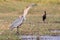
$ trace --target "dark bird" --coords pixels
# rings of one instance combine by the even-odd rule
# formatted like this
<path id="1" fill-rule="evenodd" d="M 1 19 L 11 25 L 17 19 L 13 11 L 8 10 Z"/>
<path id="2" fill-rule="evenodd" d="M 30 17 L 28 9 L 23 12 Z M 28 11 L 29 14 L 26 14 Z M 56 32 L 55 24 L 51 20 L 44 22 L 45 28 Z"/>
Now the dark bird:
<path id="1" fill-rule="evenodd" d="M 45 23 L 46 17 L 46 11 L 44 11 L 44 13 L 42 17 L 43 22 Z"/>

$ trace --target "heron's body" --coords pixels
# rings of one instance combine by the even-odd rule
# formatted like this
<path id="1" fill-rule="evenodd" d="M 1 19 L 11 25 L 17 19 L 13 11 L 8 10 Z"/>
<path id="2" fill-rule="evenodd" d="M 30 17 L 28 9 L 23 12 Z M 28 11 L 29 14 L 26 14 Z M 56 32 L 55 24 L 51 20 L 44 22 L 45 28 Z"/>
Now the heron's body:
<path id="1" fill-rule="evenodd" d="M 31 7 L 36 5 L 35 4 L 31 4 L 33 5 L 28 6 L 24 11 L 23 15 L 18 18 L 14 21 L 12 23 L 10 27 L 11 30 L 20 26 L 21 26 L 21 25 L 25 19 L 28 12 L 30 8 L 33 8 Z"/>
<path id="2" fill-rule="evenodd" d="M 24 14 L 16 19 L 16 20 L 13 21 L 10 27 L 12 31 L 13 28 L 17 28 L 17 27 L 21 26 L 21 25 L 26 18 L 25 18 L 28 12 L 31 7 L 28 7 L 28 8 L 24 10 Z"/>
<path id="3" fill-rule="evenodd" d="M 21 25 L 22 24 L 24 20 L 23 15 L 21 18 L 17 18 L 11 25 L 10 27 L 12 28 L 12 29 L 17 27 Z"/>

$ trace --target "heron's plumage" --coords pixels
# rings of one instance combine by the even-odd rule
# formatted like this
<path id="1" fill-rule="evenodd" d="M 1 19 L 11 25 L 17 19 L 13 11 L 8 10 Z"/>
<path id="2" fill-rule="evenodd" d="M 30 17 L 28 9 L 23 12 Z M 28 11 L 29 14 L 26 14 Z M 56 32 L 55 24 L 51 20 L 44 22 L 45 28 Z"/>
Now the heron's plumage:
<path id="1" fill-rule="evenodd" d="M 21 26 L 21 25 L 25 19 L 26 16 L 30 8 L 31 8 L 36 5 L 34 4 L 30 5 L 24 10 L 23 16 L 22 14 L 21 19 L 20 17 L 18 18 L 14 21 L 12 23 L 10 26 L 11 29 Z"/>
<path id="2" fill-rule="evenodd" d="M 10 28 L 15 28 L 23 23 L 24 19 L 22 16 L 21 18 L 17 18 L 15 21 L 14 20 L 10 26 Z"/>

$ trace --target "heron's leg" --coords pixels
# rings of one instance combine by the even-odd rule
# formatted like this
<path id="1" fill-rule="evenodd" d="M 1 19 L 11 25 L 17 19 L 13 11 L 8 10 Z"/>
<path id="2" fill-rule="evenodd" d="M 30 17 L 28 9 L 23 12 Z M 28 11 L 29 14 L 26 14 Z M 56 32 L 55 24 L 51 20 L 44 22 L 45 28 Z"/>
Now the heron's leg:
<path id="1" fill-rule="evenodd" d="M 19 26 L 17 26 L 17 35 L 19 35 Z"/>
<path id="2" fill-rule="evenodd" d="M 17 40 L 19 40 L 19 35 L 20 37 L 19 32 L 19 26 L 17 26 Z"/>

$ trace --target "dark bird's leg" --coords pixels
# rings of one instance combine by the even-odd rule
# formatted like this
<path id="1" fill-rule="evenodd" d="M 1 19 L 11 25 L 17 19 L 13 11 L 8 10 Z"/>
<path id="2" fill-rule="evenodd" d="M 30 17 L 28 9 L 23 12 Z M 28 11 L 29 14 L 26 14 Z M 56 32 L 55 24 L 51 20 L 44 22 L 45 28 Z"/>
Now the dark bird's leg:
<path id="1" fill-rule="evenodd" d="M 43 19 L 44 24 L 45 23 L 45 19 Z"/>

